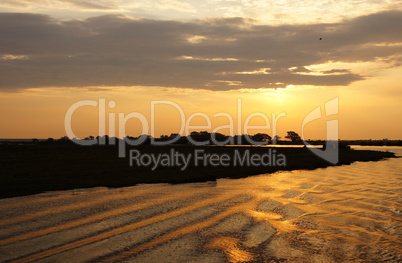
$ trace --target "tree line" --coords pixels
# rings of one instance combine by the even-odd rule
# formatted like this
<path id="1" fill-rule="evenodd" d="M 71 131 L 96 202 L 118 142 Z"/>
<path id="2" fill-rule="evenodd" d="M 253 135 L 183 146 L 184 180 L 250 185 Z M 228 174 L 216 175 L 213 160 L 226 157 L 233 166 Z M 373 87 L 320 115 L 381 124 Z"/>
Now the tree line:
<path id="1" fill-rule="evenodd" d="M 302 140 L 298 133 L 289 130 L 284 138 L 287 140 L 281 140 L 281 136 L 275 135 L 273 138 L 269 135 L 265 133 L 257 133 L 253 135 L 244 134 L 240 135 L 230 136 L 219 133 L 212 133 L 205 131 L 193 131 L 187 136 L 182 136 L 176 133 L 173 133 L 169 135 L 162 135 L 158 138 L 153 138 L 149 135 L 141 135 L 137 137 L 127 136 L 126 139 L 135 140 L 145 137 L 144 144 L 150 144 L 152 139 L 157 142 L 163 142 L 170 141 L 177 138 L 173 144 L 193 144 L 202 143 L 206 145 L 251 145 L 256 144 L 260 145 L 275 144 L 301 144 Z M 66 144 L 73 143 L 70 137 L 64 136 L 58 139 L 49 138 L 45 140 L 33 139 L 32 143 L 51 144 Z M 118 143 L 119 138 L 106 136 L 101 137 L 97 136 L 98 137 L 90 136 L 86 137 L 82 140 L 92 140 L 103 141 L 107 144 L 111 144 Z"/>

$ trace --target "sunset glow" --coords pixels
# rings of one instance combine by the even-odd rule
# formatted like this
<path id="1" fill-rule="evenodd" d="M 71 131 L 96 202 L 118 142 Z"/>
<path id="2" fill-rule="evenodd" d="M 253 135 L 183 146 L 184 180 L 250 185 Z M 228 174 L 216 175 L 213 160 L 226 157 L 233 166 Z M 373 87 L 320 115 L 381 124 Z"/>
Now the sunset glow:
<path id="1" fill-rule="evenodd" d="M 328 1 L 324 4 L 316 1 L 274 1 L 182 1 L 176 0 L 142 1 L 40 1 L 22 0 L 17 4 L 13 1 L 1 1 L 0 8 L 1 37 L 0 42 L 0 138 L 58 138 L 65 136 L 64 117 L 69 107 L 80 100 L 98 100 L 102 98 L 117 103 L 114 109 L 107 108 L 107 113 L 122 113 L 139 112 L 150 119 L 151 101 L 173 101 L 183 109 L 187 118 L 195 112 L 206 113 L 213 121 L 210 131 L 219 126 L 228 124 L 225 118 L 213 116 L 221 111 L 237 117 L 237 99 L 242 100 L 241 122 L 253 113 L 260 112 L 270 116 L 274 113 L 285 113 L 278 123 L 277 132 L 282 137 L 290 130 L 301 132 L 302 119 L 317 107 L 334 98 L 339 96 L 339 139 L 399 139 L 402 132 L 402 98 L 400 78 L 402 70 L 402 6 L 400 1 Z M 73 116 L 74 131 L 79 138 L 98 134 L 98 108 L 82 107 Z M 180 124 L 177 111 L 162 105 L 156 116 L 155 137 L 178 132 Z M 313 139 L 325 139 L 325 118 L 309 124 L 305 131 L 307 137 Z M 134 136 L 141 135 L 141 124 L 133 119 L 127 123 L 126 134 Z M 203 118 L 194 118 L 191 125 L 205 125 Z M 252 125 L 264 125 L 263 119 L 253 118 Z M 271 130 L 254 130 L 271 134 Z M 219 131 L 229 135 L 228 129 Z"/>

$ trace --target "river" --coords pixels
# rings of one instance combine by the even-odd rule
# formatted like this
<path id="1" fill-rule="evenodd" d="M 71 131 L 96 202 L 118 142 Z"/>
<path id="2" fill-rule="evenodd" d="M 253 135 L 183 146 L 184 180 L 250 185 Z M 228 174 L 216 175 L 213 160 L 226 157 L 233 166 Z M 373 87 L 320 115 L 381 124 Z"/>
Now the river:
<path id="1" fill-rule="evenodd" d="M 221 179 L 215 182 L 174 185 L 159 184 L 110 189 L 102 187 L 45 193 L 31 196 L 4 199 L 0 200 L 0 261 L 37 262 L 210 262 L 276 262 L 281 261 L 302 262 L 381 261 L 402 262 L 402 158 L 393 158 L 376 162 L 358 162 L 348 165 L 312 170 L 302 170 L 262 175 L 239 179 Z M 402 147 L 353 147 L 359 149 L 389 150 L 402 157 Z"/>

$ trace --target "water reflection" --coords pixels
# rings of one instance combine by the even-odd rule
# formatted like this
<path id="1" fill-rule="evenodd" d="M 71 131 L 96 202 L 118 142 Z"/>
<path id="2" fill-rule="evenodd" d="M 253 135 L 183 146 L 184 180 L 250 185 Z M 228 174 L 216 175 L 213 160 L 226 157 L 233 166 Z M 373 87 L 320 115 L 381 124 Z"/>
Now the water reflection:
<path id="1" fill-rule="evenodd" d="M 81 191 L 70 191 L 0 200 L 0 261 L 17 259 L 21 262 L 40 261 L 80 261 L 171 262 L 186 261 L 205 262 L 296 261 L 300 262 L 383 261 L 400 262 L 402 258 L 402 162 L 399 158 L 376 162 L 359 162 L 351 165 L 306 171 L 283 172 L 240 179 L 222 179 L 213 184 L 209 183 L 177 185 L 145 185 L 116 189 L 101 189 Z M 396 147 L 380 147 L 383 149 L 397 151 L 402 156 L 402 150 Z"/>

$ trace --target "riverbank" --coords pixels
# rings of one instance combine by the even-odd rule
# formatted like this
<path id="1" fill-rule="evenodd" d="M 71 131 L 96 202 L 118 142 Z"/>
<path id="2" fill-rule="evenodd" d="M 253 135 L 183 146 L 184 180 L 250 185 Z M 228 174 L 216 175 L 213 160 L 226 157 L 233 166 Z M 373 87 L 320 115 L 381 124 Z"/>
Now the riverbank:
<path id="1" fill-rule="evenodd" d="M 0 198 L 34 194 L 47 191 L 94 187 L 98 186 L 115 187 L 130 186 L 141 183 L 182 183 L 208 181 L 226 177 L 237 178 L 283 170 L 313 169 L 326 167 L 332 164 L 318 157 L 305 148 L 284 148 L 227 146 L 204 146 L 200 147 L 190 146 L 141 146 L 133 148 L 127 150 L 126 158 L 118 158 L 118 147 L 102 146 L 83 147 L 75 145 L 39 145 L 23 144 L 21 145 L 0 145 Z M 340 149 L 338 165 L 350 164 L 357 161 L 375 161 L 395 157 L 394 153 L 375 151 Z M 172 156 L 172 152 L 178 156 L 189 159 L 187 166 L 180 165 L 171 159 L 153 166 L 152 155 L 156 158 Z M 215 159 L 225 156 L 223 162 Z M 142 160 L 140 156 L 150 156 Z M 199 158 L 197 163 L 197 152 Z M 146 165 L 149 160 L 150 164 Z"/>

